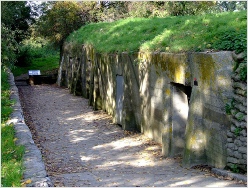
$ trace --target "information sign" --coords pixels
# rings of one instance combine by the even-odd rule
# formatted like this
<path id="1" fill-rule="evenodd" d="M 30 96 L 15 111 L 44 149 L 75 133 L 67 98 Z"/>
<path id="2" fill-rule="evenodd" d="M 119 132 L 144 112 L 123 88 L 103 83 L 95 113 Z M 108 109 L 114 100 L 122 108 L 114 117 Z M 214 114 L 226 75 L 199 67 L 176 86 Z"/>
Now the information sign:
<path id="1" fill-rule="evenodd" d="M 30 75 L 41 75 L 40 70 L 29 70 L 28 73 Z"/>

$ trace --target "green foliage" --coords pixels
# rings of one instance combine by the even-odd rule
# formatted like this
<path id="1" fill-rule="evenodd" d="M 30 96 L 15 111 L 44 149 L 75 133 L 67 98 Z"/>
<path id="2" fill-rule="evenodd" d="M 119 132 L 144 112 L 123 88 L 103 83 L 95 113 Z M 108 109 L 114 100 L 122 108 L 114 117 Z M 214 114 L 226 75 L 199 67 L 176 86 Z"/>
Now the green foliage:
<path id="1" fill-rule="evenodd" d="M 174 16 L 191 15 L 195 15 L 206 12 L 210 9 L 214 7 L 215 6 L 215 2 L 211 1 L 196 1 L 192 2 L 188 1 L 169 1 L 167 2 L 166 3 L 166 10 L 168 11 L 169 15 Z"/>
<path id="2" fill-rule="evenodd" d="M 103 53 L 128 51 L 128 52 L 147 51 L 185 52 L 186 51 L 202 51 L 205 49 L 221 50 L 225 48 L 226 44 L 231 45 L 227 48 L 230 50 L 243 50 L 246 45 L 246 35 L 244 36 L 247 27 L 246 16 L 246 11 L 241 12 L 226 13 L 196 16 L 183 16 L 160 18 L 130 18 L 109 23 L 104 22 L 92 24 L 92 23 L 82 27 L 78 30 L 71 33 L 67 40 L 67 42 L 92 45 L 96 48 L 96 50 Z M 225 38 L 228 33 L 234 37 L 236 41 L 229 37 Z M 223 37 L 225 39 L 222 44 Z M 232 42 L 227 41 L 232 39 Z"/>
<path id="3" fill-rule="evenodd" d="M 246 29 L 243 30 L 229 30 L 229 32 L 226 32 L 221 35 L 218 39 L 218 40 L 214 42 L 213 46 L 221 50 L 235 50 L 236 54 L 246 51 L 247 46 Z"/>
<path id="4" fill-rule="evenodd" d="M 42 75 L 45 71 L 50 70 L 57 69 L 59 65 L 59 50 L 50 44 L 47 40 L 40 38 L 36 38 L 36 40 L 32 38 L 28 40 L 25 40 L 23 45 L 22 48 L 27 49 L 28 54 L 26 55 L 28 56 L 30 60 L 29 64 L 24 64 L 27 66 L 18 66 L 14 69 L 12 71 L 15 76 L 20 76 L 18 75 L 24 74 L 28 72 L 28 70 L 41 70 Z M 23 65 L 22 62 L 21 65 Z"/>
<path id="5" fill-rule="evenodd" d="M 6 27 L 4 23 L 2 23 L 1 26 L 1 62 L 3 66 L 3 67 L 7 67 L 12 68 L 14 65 L 16 61 L 17 57 L 17 55 L 16 55 L 19 49 L 19 45 L 15 39 L 15 33 L 18 31 L 13 31 Z"/>
<path id="6" fill-rule="evenodd" d="M 11 125 L 7 126 L 2 124 L 1 129 L 1 184 L 5 187 L 21 187 L 21 183 L 23 172 L 23 167 L 22 160 L 24 153 L 25 149 L 24 146 L 18 146 L 15 144 L 14 129 L 13 125 Z"/>
<path id="7" fill-rule="evenodd" d="M 236 128 L 234 131 L 235 136 L 239 136 L 241 131 L 243 130 L 240 128 Z"/>
<path id="8" fill-rule="evenodd" d="M 240 113 L 237 118 L 239 120 L 237 121 L 242 121 L 244 116 L 244 114 Z"/>
<path id="9" fill-rule="evenodd" d="M 19 31 L 15 33 L 14 39 L 19 43 L 24 39 L 31 35 L 28 31 L 29 25 L 33 23 L 35 21 L 34 20 L 31 15 L 31 9 L 28 5 L 26 1 L 2 1 L 1 4 L 1 23 L 5 24 L 6 27 L 13 31 Z"/>
<path id="10" fill-rule="evenodd" d="M 76 2 L 72 1 L 64 2 L 50 2 L 42 3 L 43 9 L 43 14 L 39 20 L 38 27 L 37 27 L 40 34 L 49 38 L 53 42 L 59 45 L 61 45 L 66 37 L 73 31 L 86 24 L 86 23 L 99 22 L 110 22 L 130 17 L 135 18 L 141 17 L 145 18 L 160 17 L 172 16 L 193 15 L 197 15 L 209 12 L 214 9 L 216 9 L 217 3 L 216 2 L 206 1 L 193 2 L 183 1 L 171 1 L 165 2 L 161 1 L 157 2 L 149 1 L 140 1 L 136 2 L 128 1 L 90 1 Z"/>
<path id="11" fill-rule="evenodd" d="M 246 81 L 247 79 L 247 66 L 242 66 L 241 70 L 240 68 L 240 73 L 239 73 L 242 81 Z"/>
<path id="12" fill-rule="evenodd" d="M 21 46 L 18 54 L 17 61 L 15 65 L 18 66 L 26 67 L 27 66 L 31 64 L 32 57 L 31 54 L 31 47 L 27 46 Z"/>
<path id="13" fill-rule="evenodd" d="M 233 71 L 233 72 L 238 68 L 239 64 L 239 62 L 234 62 Z"/>
<path id="14" fill-rule="evenodd" d="M 51 41 L 59 46 L 63 44 L 63 42 L 68 35 L 73 31 L 77 29 L 84 24 L 80 16 L 81 14 L 81 9 L 78 2 L 73 1 L 60 1 L 56 2 L 52 2 L 51 7 L 47 7 L 43 16 L 41 17 L 37 27 L 40 34 L 43 36 L 47 37 Z"/>
<path id="15" fill-rule="evenodd" d="M 230 115 L 231 113 L 231 111 L 234 107 L 234 101 L 236 100 L 232 99 L 231 102 L 227 103 L 226 102 L 225 108 L 226 114 Z"/>
<path id="16" fill-rule="evenodd" d="M 27 5 L 25 1 L 2 1 L 1 4 L 1 58 L 1 62 L 3 66 L 12 69 L 17 59 L 17 54 L 19 51 L 20 46 L 20 42 L 26 38 L 31 34 L 28 32 L 29 26 L 34 20 L 31 16 L 31 8 Z"/>
<path id="17" fill-rule="evenodd" d="M 1 70 L 1 101 L 1 121 L 4 122 L 8 120 L 9 116 L 12 112 L 13 111 L 11 106 L 13 105 L 13 101 L 12 101 L 9 99 L 10 95 L 10 93 L 8 81 L 8 77 L 7 73 L 3 70 Z"/>
<path id="18" fill-rule="evenodd" d="M 12 110 L 13 101 L 9 100 L 10 93 L 8 81 L 8 76 L 6 72 L 2 69 L 1 72 L 1 82 L 2 80 L 1 89 L 1 182 L 2 186 L 7 187 L 20 187 L 22 178 L 23 170 L 22 159 L 24 152 L 24 147 L 15 145 L 14 130 L 13 124 L 8 126 L 5 124 L 8 119 L 9 115 L 11 114 Z"/>
<path id="19" fill-rule="evenodd" d="M 238 164 L 233 164 L 231 167 L 231 171 L 235 173 L 239 173 L 240 171 L 237 165 Z"/>

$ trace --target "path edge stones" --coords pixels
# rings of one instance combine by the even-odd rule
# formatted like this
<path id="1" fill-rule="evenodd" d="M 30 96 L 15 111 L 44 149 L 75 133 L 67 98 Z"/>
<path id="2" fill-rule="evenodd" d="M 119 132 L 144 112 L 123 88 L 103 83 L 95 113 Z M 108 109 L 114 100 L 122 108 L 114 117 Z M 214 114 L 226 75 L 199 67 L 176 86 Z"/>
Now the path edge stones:
<path id="1" fill-rule="evenodd" d="M 19 145 L 23 145 L 25 148 L 25 152 L 23 158 L 24 171 L 23 178 L 23 182 L 27 182 L 26 186 L 29 187 L 53 187 L 53 184 L 50 178 L 48 177 L 43 160 L 42 161 L 42 156 L 40 151 L 34 142 L 32 136 L 30 129 L 29 129 L 24 120 L 23 112 L 20 101 L 19 96 L 18 88 L 16 87 L 13 74 L 9 69 L 8 72 L 8 81 L 10 85 L 10 90 L 11 92 L 10 99 L 15 101 L 15 104 L 13 106 L 13 110 L 7 123 L 8 125 L 13 123 L 15 131 L 15 136 L 17 139 L 16 144 Z"/>

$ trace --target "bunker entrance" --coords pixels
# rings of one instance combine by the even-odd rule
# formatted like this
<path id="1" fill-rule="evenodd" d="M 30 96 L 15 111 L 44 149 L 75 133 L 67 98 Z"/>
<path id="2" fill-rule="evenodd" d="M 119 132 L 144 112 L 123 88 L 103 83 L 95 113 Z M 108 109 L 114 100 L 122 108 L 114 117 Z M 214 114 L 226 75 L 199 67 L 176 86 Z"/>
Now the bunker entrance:
<path id="1" fill-rule="evenodd" d="M 171 113 L 172 113 L 171 135 L 170 144 L 170 155 L 173 156 L 178 156 L 183 154 L 184 147 L 185 143 L 185 133 L 188 116 L 189 106 L 190 97 L 192 89 L 192 87 L 190 86 L 186 86 L 182 84 L 176 83 L 171 82 L 172 98 L 171 97 L 172 102 L 171 103 L 172 109 Z"/>

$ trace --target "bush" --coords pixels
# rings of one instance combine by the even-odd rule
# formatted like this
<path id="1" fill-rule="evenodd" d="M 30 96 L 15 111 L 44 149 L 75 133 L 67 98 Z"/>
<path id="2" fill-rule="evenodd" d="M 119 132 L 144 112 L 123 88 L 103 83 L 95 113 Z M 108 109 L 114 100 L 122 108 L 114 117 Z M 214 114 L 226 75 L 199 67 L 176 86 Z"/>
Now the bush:
<path id="1" fill-rule="evenodd" d="M 32 60 L 31 47 L 29 46 L 22 46 L 20 49 L 20 51 L 18 55 L 17 61 L 18 62 L 14 65 L 22 67 L 26 67 L 30 65 Z"/>
<path id="2" fill-rule="evenodd" d="M 247 41 L 246 34 L 246 30 L 237 31 L 235 30 L 230 30 L 225 33 L 223 33 L 217 41 L 213 44 L 214 48 L 222 50 L 235 50 L 236 54 L 246 51 L 247 47 Z"/>
<path id="3" fill-rule="evenodd" d="M 50 42 L 49 44 L 47 40 L 37 37 L 39 38 L 33 39 L 35 38 L 30 38 L 29 40 L 25 40 L 22 45 L 21 49 L 21 53 L 19 53 L 19 62 L 16 67 L 12 71 L 15 76 L 20 76 L 18 75 L 24 74 L 28 72 L 28 70 L 35 69 L 41 70 L 42 72 L 48 70 L 50 70 L 58 68 L 59 64 L 59 49 L 55 48 Z"/>

